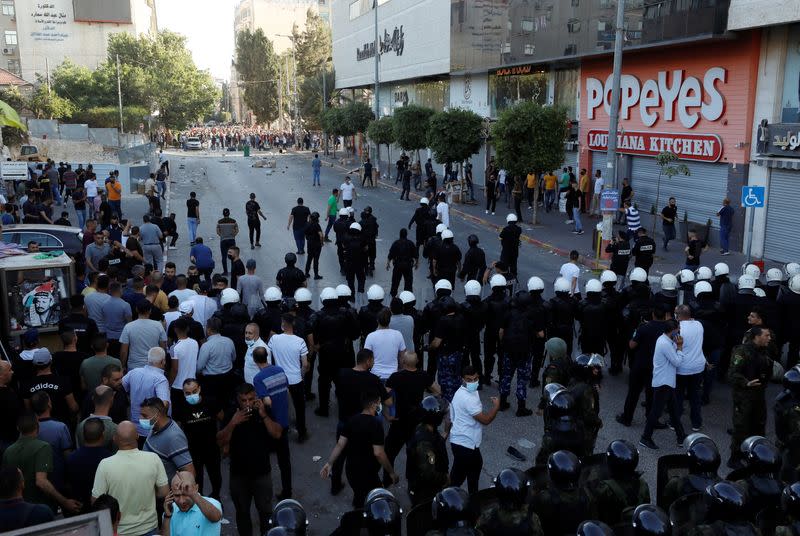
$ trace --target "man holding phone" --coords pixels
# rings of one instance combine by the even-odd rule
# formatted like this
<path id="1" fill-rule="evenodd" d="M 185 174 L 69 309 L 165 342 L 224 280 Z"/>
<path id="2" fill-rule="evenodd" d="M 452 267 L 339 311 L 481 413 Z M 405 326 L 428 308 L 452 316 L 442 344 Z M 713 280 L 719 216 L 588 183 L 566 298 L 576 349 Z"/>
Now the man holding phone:
<path id="1" fill-rule="evenodd" d="M 744 343 L 733 350 L 728 378 L 733 390 L 733 428 L 731 442 L 731 454 L 727 463 L 728 467 L 733 469 L 741 467 L 743 462 L 740 445 L 748 437 L 755 435 L 765 435 L 766 418 L 767 414 L 765 394 L 772 367 L 767 351 L 771 338 L 770 330 L 763 327 L 753 327 L 745 334 Z"/>
<path id="2" fill-rule="evenodd" d="M 681 366 L 685 359 L 683 348 L 683 340 L 680 334 L 679 325 L 676 320 L 670 320 L 665 323 L 664 332 L 657 340 L 653 357 L 653 374 L 652 378 L 653 398 L 651 407 L 643 433 L 638 444 L 646 448 L 656 450 L 660 447 L 652 440 L 652 433 L 657 426 L 666 406 L 669 413 L 671 423 L 674 428 L 678 445 L 682 444 L 686 435 L 682 426 L 675 402 L 674 394 L 676 383 L 677 367 Z"/>

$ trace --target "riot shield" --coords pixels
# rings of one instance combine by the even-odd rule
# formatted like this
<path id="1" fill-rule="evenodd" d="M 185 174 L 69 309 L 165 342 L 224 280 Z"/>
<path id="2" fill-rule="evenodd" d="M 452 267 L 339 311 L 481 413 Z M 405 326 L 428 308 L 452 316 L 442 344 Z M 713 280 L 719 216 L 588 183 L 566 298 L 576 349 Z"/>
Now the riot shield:
<path id="1" fill-rule="evenodd" d="M 433 528 L 432 509 L 432 501 L 426 501 L 412 508 L 408 513 L 406 517 L 406 534 L 411 535 L 423 535 Z"/>
<path id="2" fill-rule="evenodd" d="M 679 498 L 669 507 L 669 518 L 673 528 L 672 532 L 673 536 L 683 536 L 688 534 L 696 526 L 703 523 L 706 517 L 707 511 L 703 495 L 702 493 L 693 493 Z"/>
<path id="3" fill-rule="evenodd" d="M 689 471 L 689 458 L 684 454 L 668 454 L 660 457 L 657 466 L 657 475 L 656 504 L 666 512 L 669 508 L 670 504 L 664 504 L 663 492 L 668 482 L 675 477 L 682 477 L 688 475 Z"/>

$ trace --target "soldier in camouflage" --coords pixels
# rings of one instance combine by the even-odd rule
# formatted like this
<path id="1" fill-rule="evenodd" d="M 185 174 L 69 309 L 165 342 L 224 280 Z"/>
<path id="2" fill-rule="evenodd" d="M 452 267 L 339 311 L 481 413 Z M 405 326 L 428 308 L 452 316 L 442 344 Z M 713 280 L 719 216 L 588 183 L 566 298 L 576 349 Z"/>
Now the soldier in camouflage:
<path id="1" fill-rule="evenodd" d="M 539 451 L 536 457 L 536 465 L 545 464 L 550 454 L 559 450 L 567 450 L 584 457 L 583 449 L 585 444 L 584 438 L 577 414 L 577 404 L 572 394 L 566 388 L 559 384 L 552 383 L 545 387 L 548 399 L 544 414 L 544 433 Z"/>
<path id="2" fill-rule="evenodd" d="M 483 536 L 544 536 L 538 516 L 533 512 L 528 503 L 528 497 L 531 485 L 528 476 L 522 471 L 512 468 L 506 468 L 499 473 L 494 482 L 497 495 L 498 503 L 482 512 L 476 527 Z"/>
<path id="3" fill-rule="evenodd" d="M 721 481 L 705 488 L 704 497 L 707 508 L 706 518 L 703 523 L 687 531 L 688 536 L 761 536 L 761 532 L 753 525 L 748 517 L 748 504 L 749 498 L 745 489 L 738 484 L 727 481 Z"/>
<path id="4" fill-rule="evenodd" d="M 537 414 L 541 415 L 546 405 L 547 401 L 545 388 L 548 384 L 553 383 L 564 385 L 568 385 L 570 380 L 570 369 L 572 365 L 572 360 L 567 354 L 567 346 L 564 340 L 556 337 L 553 337 L 546 341 L 544 350 L 545 356 L 549 361 L 542 374 L 542 395 L 539 402 Z"/>
<path id="5" fill-rule="evenodd" d="M 561 450 L 550 455 L 547 462 L 549 481 L 548 486 L 534 495 L 531 504 L 534 511 L 540 518 L 544 534 L 553 535 L 574 534 L 580 522 L 589 518 L 591 510 L 589 500 L 584 491 L 578 485 L 581 468 L 580 460 L 573 452 Z"/>
<path id="6" fill-rule="evenodd" d="M 800 536 L 800 482 L 795 482 L 785 487 L 781 495 L 781 507 L 784 518 L 776 525 L 774 536 Z"/>
<path id="7" fill-rule="evenodd" d="M 796 365 L 784 374 L 783 385 L 785 389 L 776 399 L 774 404 L 775 418 L 775 428 L 777 439 L 777 446 L 782 450 L 782 465 L 780 475 L 781 479 L 788 482 L 792 482 L 800 479 L 800 366 Z"/>
<path id="8" fill-rule="evenodd" d="M 679 498 L 692 493 L 702 492 L 710 485 L 718 482 L 720 478 L 717 473 L 721 460 L 716 444 L 706 434 L 694 433 L 686 437 L 683 446 L 688 458 L 689 474 L 685 476 L 671 478 L 665 486 L 660 505 L 666 509 Z"/>
<path id="9" fill-rule="evenodd" d="M 599 414 L 600 410 L 599 391 L 602 374 L 603 361 L 601 356 L 594 354 L 582 354 L 576 358 L 572 368 L 572 378 L 568 388 L 575 399 L 578 409 L 578 418 L 584 440 L 582 451 L 586 456 L 593 453 L 598 433 L 603 424 Z"/>
<path id="10" fill-rule="evenodd" d="M 587 486 L 587 493 L 594 509 L 593 517 L 610 525 L 614 525 L 623 521 L 625 511 L 634 508 L 640 504 L 650 503 L 650 494 L 648 485 L 636 470 L 639 459 L 639 452 L 633 444 L 625 440 L 615 440 L 610 443 L 606 452 L 606 457 L 609 477 L 601 480 L 590 481 Z"/>
<path id="11" fill-rule="evenodd" d="M 415 506 L 431 499 L 448 484 L 449 460 L 445 441 L 438 429 L 448 409 L 448 402 L 431 395 L 426 397 L 421 401 L 420 410 L 421 422 L 417 427 L 413 436 L 406 446 L 407 461 L 406 466 L 406 475 L 411 503 Z"/>

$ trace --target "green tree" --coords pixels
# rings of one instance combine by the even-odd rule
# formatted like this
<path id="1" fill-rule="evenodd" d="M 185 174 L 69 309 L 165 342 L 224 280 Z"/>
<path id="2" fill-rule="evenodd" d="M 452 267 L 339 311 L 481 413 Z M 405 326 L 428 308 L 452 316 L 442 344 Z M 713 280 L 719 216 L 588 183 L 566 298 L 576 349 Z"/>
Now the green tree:
<path id="1" fill-rule="evenodd" d="M 483 119 L 477 114 L 471 111 L 457 108 L 435 113 L 429 120 L 428 139 L 428 144 L 438 162 L 451 163 L 461 163 L 479 151 L 482 144 L 482 137 Z"/>
<path id="2" fill-rule="evenodd" d="M 363 102 L 355 102 L 347 105 L 342 108 L 343 115 L 346 128 L 346 135 L 354 135 L 358 133 L 365 133 L 369 124 L 374 118 L 374 114 L 368 105 Z"/>
<path id="3" fill-rule="evenodd" d="M 298 101 L 299 111 L 307 128 L 319 128 L 321 124 L 320 119 L 323 110 L 322 101 L 329 102 L 329 96 L 334 85 L 334 79 L 331 58 L 332 53 L 331 32 L 328 23 L 312 10 L 307 11 L 305 27 L 301 33 L 295 26 L 292 33 L 294 38 L 296 63 L 298 79 Z M 325 74 L 325 91 L 323 91 L 323 70 Z"/>
<path id="4" fill-rule="evenodd" d="M 367 128 L 367 136 L 369 140 L 376 144 L 376 146 L 385 145 L 387 146 L 388 159 L 391 163 L 391 144 L 395 142 L 394 129 L 394 119 L 390 115 L 370 122 Z"/>
<path id="5" fill-rule="evenodd" d="M 56 119 L 63 120 L 70 119 L 76 110 L 75 105 L 68 99 L 61 97 L 54 92 L 48 89 L 45 84 L 40 84 L 34 91 L 26 103 L 26 107 L 39 119 Z"/>
<path id="6" fill-rule="evenodd" d="M 280 116 L 279 107 L 279 69 L 278 58 L 274 51 L 272 43 L 260 28 L 253 32 L 246 30 L 238 33 L 236 40 L 236 69 L 244 89 L 243 96 L 244 102 L 256 115 L 260 123 L 268 123 L 276 120 Z"/>
<path id="7" fill-rule="evenodd" d="M 327 69 L 325 83 L 323 85 L 322 72 L 317 76 L 304 77 L 299 83 L 298 92 L 298 100 L 300 116 L 303 118 L 304 126 L 309 129 L 318 130 L 322 128 L 321 123 L 321 117 L 323 110 L 323 100 L 326 102 L 326 108 L 330 106 L 330 96 L 335 83 L 334 74 L 333 69 Z"/>
<path id="8" fill-rule="evenodd" d="M 341 108 L 333 107 L 332 108 L 328 108 L 322 116 L 322 127 L 327 134 L 334 137 L 333 152 L 334 158 L 336 145 L 335 137 L 348 135 L 344 114 Z"/>
<path id="9" fill-rule="evenodd" d="M 678 163 L 679 157 L 674 153 L 670 151 L 665 151 L 658 154 L 655 159 L 659 169 L 659 175 L 657 181 L 657 187 L 655 201 L 651 212 L 655 215 L 658 209 L 660 201 L 660 185 L 662 176 L 670 179 L 679 174 L 687 176 L 691 175 L 690 169 L 684 163 Z M 652 235 L 655 236 L 656 224 L 658 218 L 653 217 Z"/>
<path id="10" fill-rule="evenodd" d="M 566 110 L 559 107 L 545 106 L 529 101 L 523 101 L 503 111 L 492 129 L 492 139 L 495 146 L 497 164 L 517 180 L 521 180 L 528 173 L 532 172 L 536 174 L 558 168 L 564 160 L 564 144 L 568 131 L 568 120 Z M 537 223 L 537 204 L 534 204 L 533 223 Z M 534 197 L 538 199 L 538 181 L 536 181 Z"/>
<path id="11" fill-rule="evenodd" d="M 22 98 L 17 87 L 13 87 L 6 89 L 1 92 L 3 97 L 0 101 L 0 142 L 0 148 L 6 143 L 13 145 L 17 145 L 27 138 L 27 128 L 22 122 L 15 108 L 21 109 Z M 5 97 L 10 97 L 10 100 L 6 101 Z"/>
<path id="12" fill-rule="evenodd" d="M 413 151 L 417 152 L 417 160 L 419 160 L 419 150 L 426 148 L 428 141 L 428 132 L 430 119 L 435 113 L 433 109 L 411 104 L 406 106 L 396 109 L 394 113 L 394 133 L 397 144 L 405 151 Z"/>

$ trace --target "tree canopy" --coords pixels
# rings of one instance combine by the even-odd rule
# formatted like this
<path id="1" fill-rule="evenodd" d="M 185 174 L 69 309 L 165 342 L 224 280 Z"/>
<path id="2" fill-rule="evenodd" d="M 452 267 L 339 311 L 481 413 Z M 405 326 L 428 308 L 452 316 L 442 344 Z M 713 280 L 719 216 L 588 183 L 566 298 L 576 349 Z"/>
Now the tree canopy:
<path id="1" fill-rule="evenodd" d="M 369 124 L 374 118 L 374 114 L 367 104 L 359 101 L 348 104 L 342 108 L 343 115 L 346 129 L 344 135 L 354 135 L 357 133 L 366 133 Z"/>
<path id="2" fill-rule="evenodd" d="M 496 151 L 497 164 L 513 175 L 523 176 L 530 172 L 539 173 L 560 167 L 564 158 L 564 144 L 567 134 L 568 119 L 566 111 L 559 107 L 545 106 L 529 101 L 523 101 L 503 111 L 492 129 L 492 138 Z"/>
<path id="3" fill-rule="evenodd" d="M 481 134 L 483 121 L 479 115 L 469 110 L 457 108 L 435 113 L 430 119 L 427 140 L 437 162 L 462 162 L 478 152 L 482 144 Z"/>
<path id="4" fill-rule="evenodd" d="M 394 111 L 394 133 L 396 142 L 403 150 L 410 151 L 416 151 L 427 148 L 429 123 L 430 119 L 435 113 L 433 109 L 411 104 L 406 106 L 399 108 Z"/>
<path id="5" fill-rule="evenodd" d="M 330 26 L 314 11 L 310 9 L 307 13 L 305 28 L 301 33 L 295 26 L 292 33 L 294 38 L 298 80 L 298 103 L 300 114 L 308 128 L 317 128 L 321 126 L 322 102 L 329 103 L 332 90 L 335 86 L 334 72 L 331 60 L 332 50 Z M 323 88 L 323 70 L 326 78 Z"/>
<path id="6" fill-rule="evenodd" d="M 394 122 L 393 117 L 387 116 L 370 122 L 367 128 L 367 136 L 369 140 L 378 145 L 386 145 L 388 146 L 395 142 L 394 131 Z"/>
<path id="7" fill-rule="evenodd" d="M 243 87 L 243 99 L 245 103 L 256 115 L 260 122 L 272 122 L 280 116 L 279 105 L 279 63 L 271 41 L 267 38 L 262 29 L 258 28 L 254 33 L 249 30 L 241 31 L 236 37 L 236 69 L 239 76 L 239 82 Z"/>

